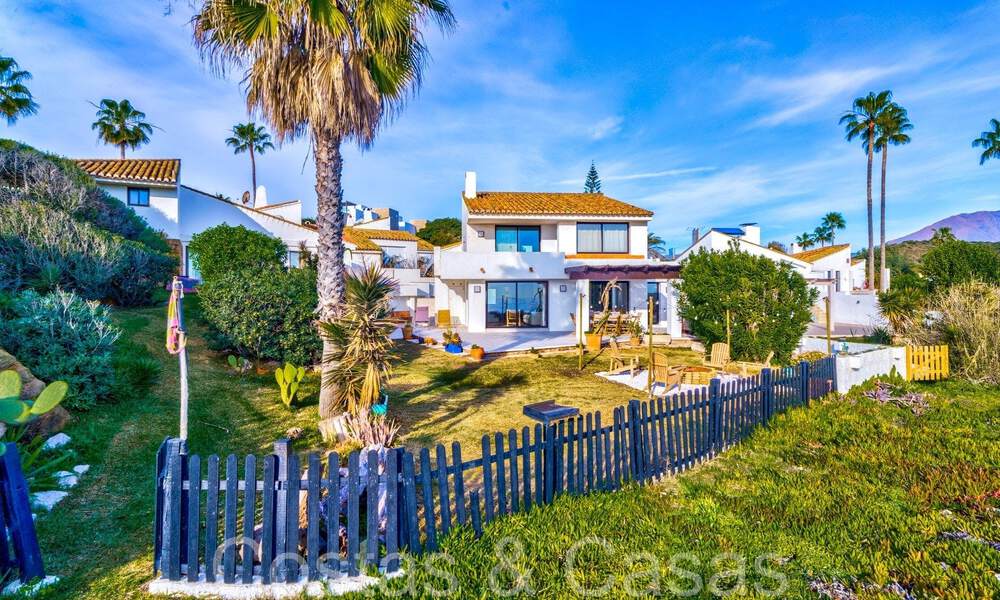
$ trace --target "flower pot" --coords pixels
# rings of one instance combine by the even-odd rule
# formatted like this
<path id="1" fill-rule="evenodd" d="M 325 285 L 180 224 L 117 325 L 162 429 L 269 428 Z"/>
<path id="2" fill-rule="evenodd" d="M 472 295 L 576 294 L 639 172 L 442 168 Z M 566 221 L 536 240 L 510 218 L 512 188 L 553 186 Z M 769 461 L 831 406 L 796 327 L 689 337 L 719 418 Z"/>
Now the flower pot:
<path id="1" fill-rule="evenodd" d="M 639 336 L 630 336 L 630 344 L 632 348 L 639 348 L 643 346 L 643 337 Z"/>
<path id="2" fill-rule="evenodd" d="M 445 350 L 450 353 L 457 354 L 462 354 L 462 345 L 454 343 L 449 343 L 445 345 Z"/>
<path id="3" fill-rule="evenodd" d="M 476 360 L 482 360 L 485 355 L 485 351 L 482 347 L 470 348 L 470 357 Z"/>
<path id="4" fill-rule="evenodd" d="M 586 347 L 588 351 L 593 352 L 600 352 L 602 345 L 602 335 L 598 333 L 586 333 L 585 335 Z"/>
<path id="5" fill-rule="evenodd" d="M 413 328 L 410 326 L 403 326 L 402 331 L 403 339 L 408 340 L 413 337 Z"/>

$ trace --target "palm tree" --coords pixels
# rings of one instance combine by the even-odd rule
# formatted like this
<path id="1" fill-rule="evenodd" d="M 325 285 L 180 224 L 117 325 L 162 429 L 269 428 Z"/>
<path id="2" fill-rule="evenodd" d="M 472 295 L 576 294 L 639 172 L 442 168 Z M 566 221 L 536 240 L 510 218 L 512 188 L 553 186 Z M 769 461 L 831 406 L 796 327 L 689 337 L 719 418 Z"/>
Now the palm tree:
<path id="1" fill-rule="evenodd" d="M 195 44 L 218 73 L 231 68 L 244 69 L 248 111 L 261 114 L 274 133 L 279 143 L 307 135 L 312 143 L 316 177 L 318 244 L 318 314 L 321 321 L 330 321 L 338 315 L 344 298 L 342 153 L 341 144 L 353 140 L 363 149 L 369 147 L 386 119 L 400 109 L 405 98 L 419 86 L 426 52 L 420 29 L 428 19 L 448 30 L 455 21 L 447 0 L 395 0 L 391 2 L 344 2 L 329 0 L 204 0 L 193 20 Z M 319 411 L 322 420 L 335 416 L 337 396 L 329 363 L 325 364 Z M 324 340 L 324 353 L 330 355 L 334 349 L 331 340 Z"/>
<path id="2" fill-rule="evenodd" d="M 269 135 L 263 126 L 257 126 L 253 121 L 248 123 L 234 125 L 232 129 L 233 136 L 226 139 L 226 144 L 234 148 L 234 154 L 249 152 L 251 164 L 252 182 L 251 197 L 255 200 L 257 185 L 255 159 L 255 154 L 264 154 L 266 150 L 274 148 Z"/>
<path id="3" fill-rule="evenodd" d="M 976 139 L 972 143 L 972 147 L 981 147 L 985 149 L 980 156 L 980 165 L 984 164 L 987 160 L 1000 157 L 1000 120 L 994 118 L 990 120 L 991 130 L 982 132 L 981 137 Z"/>
<path id="4" fill-rule="evenodd" d="M 18 117 L 36 114 L 38 107 L 25 83 L 33 76 L 27 71 L 19 70 L 19 64 L 11 57 L 0 56 L 0 115 L 6 118 L 8 125 L 14 125 Z"/>
<path id="5" fill-rule="evenodd" d="M 910 137 L 906 132 L 912 129 L 906 110 L 896 103 L 892 103 L 882 114 L 877 124 L 879 134 L 875 145 L 876 152 L 882 152 L 881 177 L 880 212 L 880 230 L 879 291 L 886 291 L 883 274 L 886 263 L 886 241 L 885 226 L 886 222 L 885 211 L 887 155 L 888 145 L 904 145 L 911 141 Z"/>
<path id="6" fill-rule="evenodd" d="M 891 91 L 886 90 L 878 93 L 870 92 L 867 96 L 854 99 L 851 110 L 845 112 L 840 119 L 840 124 L 845 125 L 847 141 L 851 141 L 858 137 L 862 139 L 864 149 L 867 155 L 867 205 L 868 227 L 868 254 L 867 275 L 869 283 L 874 281 L 874 239 L 873 216 L 872 183 L 873 157 L 877 134 L 878 122 L 883 112 L 890 106 L 892 97 Z"/>
<path id="7" fill-rule="evenodd" d="M 805 232 L 795 238 L 795 242 L 802 250 L 806 250 L 815 245 L 816 241 L 812 235 L 812 234 Z"/>
<path id="8" fill-rule="evenodd" d="M 650 231 L 647 235 L 647 245 L 650 250 L 653 250 L 661 254 L 664 254 L 666 241 L 657 234 Z"/>
<path id="9" fill-rule="evenodd" d="M 106 144 L 118 146 L 120 150 L 120 158 L 124 160 L 126 147 L 134 149 L 149 142 L 149 136 L 152 132 L 153 125 L 145 121 L 146 115 L 133 107 L 129 100 L 116 101 L 109 99 L 102 99 L 99 105 L 94 105 L 98 110 L 96 114 L 97 120 L 92 125 L 92 129 L 98 131 L 98 139 Z"/>
<path id="10" fill-rule="evenodd" d="M 833 231 L 824 225 L 820 225 L 815 228 L 812 237 L 813 241 L 820 243 L 821 247 L 825 247 L 826 242 L 832 242 L 834 238 Z"/>
<path id="11" fill-rule="evenodd" d="M 830 234 L 829 240 L 831 244 L 835 241 L 836 231 L 845 229 L 846 225 L 846 221 L 841 212 L 829 212 L 822 218 L 821 226 L 828 230 Z"/>

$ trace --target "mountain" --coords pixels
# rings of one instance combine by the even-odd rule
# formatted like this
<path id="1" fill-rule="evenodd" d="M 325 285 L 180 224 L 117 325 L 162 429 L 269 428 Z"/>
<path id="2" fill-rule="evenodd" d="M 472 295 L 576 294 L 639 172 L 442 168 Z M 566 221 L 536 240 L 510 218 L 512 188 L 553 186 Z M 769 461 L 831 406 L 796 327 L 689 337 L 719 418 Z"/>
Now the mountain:
<path id="1" fill-rule="evenodd" d="M 907 241 L 923 241 L 931 239 L 935 230 L 944 227 L 949 227 L 954 235 L 960 240 L 980 242 L 1000 242 L 1000 211 L 981 211 L 977 212 L 957 214 L 938 221 L 917 231 L 889 242 L 890 244 L 894 244 Z"/>

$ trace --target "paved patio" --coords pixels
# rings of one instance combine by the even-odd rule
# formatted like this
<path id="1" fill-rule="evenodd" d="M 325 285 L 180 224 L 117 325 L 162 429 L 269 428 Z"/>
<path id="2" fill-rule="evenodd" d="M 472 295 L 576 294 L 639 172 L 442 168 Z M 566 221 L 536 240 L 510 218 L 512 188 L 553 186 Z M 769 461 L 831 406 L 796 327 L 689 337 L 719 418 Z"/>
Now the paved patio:
<path id="1" fill-rule="evenodd" d="M 472 344 L 480 346 L 488 353 L 521 352 L 528 351 L 533 348 L 539 350 L 550 349 L 574 348 L 577 343 L 576 338 L 573 332 L 555 332 L 544 330 L 490 331 L 482 333 L 472 333 L 463 327 L 457 327 L 452 330 L 458 332 L 466 349 Z M 443 329 L 436 327 L 414 326 L 414 335 L 433 338 L 439 342 L 442 340 Z"/>

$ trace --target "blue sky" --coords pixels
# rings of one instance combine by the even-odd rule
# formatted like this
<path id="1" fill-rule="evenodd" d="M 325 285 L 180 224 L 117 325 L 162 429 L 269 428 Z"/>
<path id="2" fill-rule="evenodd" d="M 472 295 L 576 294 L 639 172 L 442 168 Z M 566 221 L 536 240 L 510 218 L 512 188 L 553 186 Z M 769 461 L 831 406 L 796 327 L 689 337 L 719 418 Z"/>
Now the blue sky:
<path id="1" fill-rule="evenodd" d="M 849 224 L 844 238 L 859 246 L 865 239 L 865 159 L 859 145 L 846 143 L 837 119 L 855 97 L 871 90 L 892 89 L 915 125 L 912 144 L 889 151 L 889 238 L 904 234 L 953 213 L 1000 208 L 1000 163 L 980 167 L 971 142 L 1000 111 L 1000 39 L 996 33 L 1000 4 L 922 1 L 855 4 L 781 1 L 702 3 L 454 0 L 458 29 L 446 36 L 431 28 L 426 39 L 432 55 L 422 89 L 368 151 L 346 150 L 345 198 L 374 206 L 392 205 L 411 218 L 457 217 L 464 170 L 478 171 L 481 190 L 579 190 L 591 160 L 597 161 L 606 194 L 656 211 L 653 228 L 679 249 L 687 244 L 690 228 L 760 221 L 765 240 L 790 241 L 795 234 L 812 229 L 827 210 L 843 211 Z M 250 186 L 248 161 L 223 145 L 229 126 L 247 118 L 237 76 L 224 81 L 208 71 L 191 45 L 188 2 L 175 0 L 168 15 L 161 0 L 86 2 L 11 2 L 0 22 L 0 54 L 13 56 L 35 76 L 31 86 L 42 109 L 0 134 L 73 157 L 116 156 L 115 149 L 99 145 L 90 127 L 97 100 L 127 97 L 161 128 L 136 156 L 182 158 L 184 183 L 235 197 Z M 298 141 L 260 159 L 258 177 L 272 200 L 302 199 L 309 214 L 316 207 L 307 143 Z"/>

